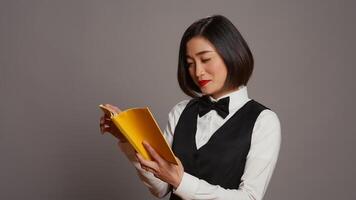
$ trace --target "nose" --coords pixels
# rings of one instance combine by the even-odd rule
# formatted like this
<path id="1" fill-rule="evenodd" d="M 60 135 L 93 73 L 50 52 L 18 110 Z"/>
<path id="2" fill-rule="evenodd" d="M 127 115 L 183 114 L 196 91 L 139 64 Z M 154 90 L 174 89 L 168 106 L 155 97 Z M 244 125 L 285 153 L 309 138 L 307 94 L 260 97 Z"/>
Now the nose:
<path id="1" fill-rule="evenodd" d="M 205 74 L 205 70 L 201 64 L 199 63 L 196 64 L 195 73 L 196 77 L 198 77 L 198 78 L 203 75 Z"/>

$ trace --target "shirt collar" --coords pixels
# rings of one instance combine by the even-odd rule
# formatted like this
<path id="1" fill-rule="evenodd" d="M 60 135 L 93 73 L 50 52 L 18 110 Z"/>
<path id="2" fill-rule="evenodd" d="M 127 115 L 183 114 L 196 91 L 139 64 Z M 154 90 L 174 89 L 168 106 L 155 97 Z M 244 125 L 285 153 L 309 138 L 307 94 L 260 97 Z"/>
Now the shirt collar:
<path id="1" fill-rule="evenodd" d="M 210 100 L 214 102 L 218 101 L 219 100 L 228 96 L 230 97 L 229 106 L 229 111 L 232 112 L 233 110 L 241 108 L 246 102 L 250 100 L 248 96 L 247 86 L 243 85 L 236 90 L 222 96 L 217 99 L 212 98 L 214 97 L 209 96 Z"/>

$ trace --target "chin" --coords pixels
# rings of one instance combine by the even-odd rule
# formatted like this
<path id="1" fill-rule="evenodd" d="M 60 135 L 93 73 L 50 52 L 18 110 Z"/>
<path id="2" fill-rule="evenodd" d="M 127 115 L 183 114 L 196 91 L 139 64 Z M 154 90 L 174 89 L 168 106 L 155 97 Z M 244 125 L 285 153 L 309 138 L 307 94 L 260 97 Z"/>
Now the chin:
<path id="1" fill-rule="evenodd" d="M 209 95 L 213 94 L 213 91 L 206 89 L 201 89 L 201 93 L 204 95 Z"/>

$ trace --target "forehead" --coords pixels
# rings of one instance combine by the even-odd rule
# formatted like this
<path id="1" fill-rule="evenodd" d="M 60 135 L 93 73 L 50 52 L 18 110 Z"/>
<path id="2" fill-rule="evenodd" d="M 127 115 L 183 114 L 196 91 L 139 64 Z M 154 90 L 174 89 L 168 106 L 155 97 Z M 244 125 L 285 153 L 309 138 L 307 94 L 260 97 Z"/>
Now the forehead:
<path id="1" fill-rule="evenodd" d="M 194 37 L 187 42 L 186 47 L 186 56 L 188 57 L 192 57 L 197 56 L 195 55 L 199 53 L 203 54 L 206 52 L 215 52 L 215 48 L 208 40 L 203 37 L 199 37 L 201 36 L 197 37 Z"/>

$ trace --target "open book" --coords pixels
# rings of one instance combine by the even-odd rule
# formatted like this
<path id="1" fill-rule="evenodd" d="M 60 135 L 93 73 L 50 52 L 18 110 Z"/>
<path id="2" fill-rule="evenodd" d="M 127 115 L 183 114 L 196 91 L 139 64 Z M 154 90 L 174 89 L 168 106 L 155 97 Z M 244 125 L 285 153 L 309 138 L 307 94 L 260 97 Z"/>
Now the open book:
<path id="1" fill-rule="evenodd" d="M 156 151 L 160 156 L 166 160 L 171 163 L 178 164 L 173 152 L 172 151 L 164 137 L 157 123 L 148 107 L 142 108 L 133 108 L 117 113 L 108 107 L 103 106 L 105 105 L 100 104 L 99 106 L 103 112 L 109 116 L 113 122 L 121 132 L 136 151 L 141 154 L 144 158 L 148 160 L 152 160 L 149 154 L 146 150 L 142 143 L 144 141 L 148 142 Z"/>

